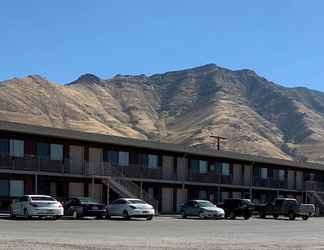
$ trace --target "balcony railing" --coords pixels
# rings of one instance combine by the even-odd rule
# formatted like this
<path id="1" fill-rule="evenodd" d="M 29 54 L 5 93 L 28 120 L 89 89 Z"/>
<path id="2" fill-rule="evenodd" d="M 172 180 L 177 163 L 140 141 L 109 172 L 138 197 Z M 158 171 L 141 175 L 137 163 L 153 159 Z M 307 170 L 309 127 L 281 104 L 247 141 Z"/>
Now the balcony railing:
<path id="1" fill-rule="evenodd" d="M 262 187 L 275 188 L 280 188 L 287 189 L 288 187 L 288 185 L 286 181 L 283 181 L 278 179 L 270 178 L 265 178 L 267 179 L 260 177 L 254 177 L 253 180 L 253 185 L 256 186 Z"/>
<path id="2" fill-rule="evenodd" d="M 324 184 L 323 182 L 311 181 L 305 181 L 304 183 L 304 187 L 306 191 L 311 191 L 324 192 Z"/>

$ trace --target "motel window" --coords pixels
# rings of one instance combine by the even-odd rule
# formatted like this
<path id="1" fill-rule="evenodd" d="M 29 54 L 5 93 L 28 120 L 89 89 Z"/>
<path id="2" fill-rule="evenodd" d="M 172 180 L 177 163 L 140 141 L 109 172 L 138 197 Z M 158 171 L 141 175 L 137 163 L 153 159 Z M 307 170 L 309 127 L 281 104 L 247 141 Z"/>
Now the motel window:
<path id="1" fill-rule="evenodd" d="M 9 152 L 9 140 L 7 139 L 0 139 L 0 157 L 3 156 L 8 156 Z"/>
<path id="2" fill-rule="evenodd" d="M 191 169 L 193 173 L 207 173 L 208 171 L 208 162 L 206 161 L 201 160 L 197 160 L 193 159 L 192 161 L 191 159 Z"/>
<path id="3" fill-rule="evenodd" d="M 191 169 L 193 173 L 199 173 L 199 161 L 194 159 L 192 160 L 191 161 Z"/>
<path id="4" fill-rule="evenodd" d="M 129 152 L 120 151 L 118 157 L 118 165 L 123 166 L 128 166 L 129 164 Z"/>
<path id="5" fill-rule="evenodd" d="M 0 180 L 0 197 L 5 197 L 9 196 L 9 181 L 7 180 Z"/>
<path id="6" fill-rule="evenodd" d="M 203 190 L 200 190 L 199 193 L 199 199 L 206 200 L 207 200 L 208 196 L 207 198 L 207 191 Z"/>
<path id="7" fill-rule="evenodd" d="M 50 147 L 50 160 L 64 161 L 63 160 L 63 145 L 59 144 L 51 144 Z"/>
<path id="8" fill-rule="evenodd" d="M 103 149 L 103 161 L 108 162 L 114 165 L 118 165 L 119 163 L 119 152 L 115 150 L 109 150 L 105 149 L 104 151 Z"/>
<path id="9" fill-rule="evenodd" d="M 23 195 L 24 195 L 24 181 L 20 180 L 10 180 L 10 196 L 13 197 L 19 197 Z"/>
<path id="10" fill-rule="evenodd" d="M 24 157 L 24 141 L 22 140 L 10 140 L 10 156 L 17 157 Z"/>
<path id="11" fill-rule="evenodd" d="M 225 176 L 229 176 L 230 174 L 230 164 L 228 163 L 222 163 L 222 175 Z"/>
<path id="12" fill-rule="evenodd" d="M 260 175 L 262 179 L 267 179 L 268 177 L 268 169 L 266 168 L 261 168 L 260 173 L 262 175 Z"/>
<path id="13" fill-rule="evenodd" d="M 280 169 L 279 172 L 279 179 L 280 181 L 284 181 L 285 179 L 285 170 Z"/>
<path id="14" fill-rule="evenodd" d="M 208 171 L 208 163 L 209 162 L 205 161 L 200 160 L 199 163 L 199 172 L 202 173 L 207 173 Z"/>
<path id="15" fill-rule="evenodd" d="M 50 145 L 46 143 L 37 143 L 36 145 L 36 149 L 37 157 L 42 160 L 49 160 L 50 158 Z"/>
<path id="16" fill-rule="evenodd" d="M 159 166 L 159 157 L 158 155 L 148 154 L 147 157 L 147 167 L 150 168 L 158 168 Z"/>

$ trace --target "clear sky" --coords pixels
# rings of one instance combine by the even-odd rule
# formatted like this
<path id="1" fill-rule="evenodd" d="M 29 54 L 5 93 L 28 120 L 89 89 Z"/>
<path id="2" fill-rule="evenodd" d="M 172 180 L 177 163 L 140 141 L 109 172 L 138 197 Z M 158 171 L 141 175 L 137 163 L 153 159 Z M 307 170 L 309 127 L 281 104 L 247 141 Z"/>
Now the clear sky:
<path id="1" fill-rule="evenodd" d="M 32 74 L 40 74 L 55 82 L 68 83 L 87 71 L 103 78 L 109 78 L 116 74 L 149 74 L 180 69 L 212 63 L 233 69 L 249 68 L 271 80 L 287 86 L 303 86 L 324 91 L 324 1 L 320 0 L 274 0 L 270 1 L 250 0 L 228 0 L 224 1 L 210 0 L 162 0 L 158 1 L 146 0 L 90 0 L 57 0 L 53 1 L 39 0 L 3 0 L 0 5 L 0 80 Z"/>

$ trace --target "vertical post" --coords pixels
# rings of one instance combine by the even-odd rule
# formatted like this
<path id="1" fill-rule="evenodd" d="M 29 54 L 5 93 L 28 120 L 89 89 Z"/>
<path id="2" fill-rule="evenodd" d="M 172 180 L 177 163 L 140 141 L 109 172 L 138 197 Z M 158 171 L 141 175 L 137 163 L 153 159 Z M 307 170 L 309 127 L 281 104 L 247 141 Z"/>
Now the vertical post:
<path id="1" fill-rule="evenodd" d="M 220 186 L 217 186 L 217 204 L 219 204 L 221 200 L 220 197 L 221 199 L 220 195 L 221 197 L 221 190 Z"/>
<path id="2" fill-rule="evenodd" d="M 107 183 L 107 205 L 109 205 L 110 197 L 110 185 L 108 181 Z"/>
<path id="3" fill-rule="evenodd" d="M 250 170 L 250 185 L 249 192 L 250 200 L 253 201 L 253 192 L 252 188 L 253 184 L 253 176 L 254 170 L 253 172 L 254 168 L 254 162 L 252 162 Z"/>
<path id="4" fill-rule="evenodd" d="M 34 192 L 36 196 L 38 193 L 38 175 L 36 172 L 35 177 L 35 191 Z"/>
<path id="5" fill-rule="evenodd" d="M 140 185 L 140 194 L 142 200 L 143 198 L 143 183 L 141 180 Z"/>
<path id="6" fill-rule="evenodd" d="M 95 176 L 94 178 L 95 173 L 94 164 L 92 164 L 92 185 L 91 196 L 93 200 L 95 197 L 94 192 L 95 192 L 94 188 L 95 184 Z"/>
<path id="7" fill-rule="evenodd" d="M 217 151 L 221 150 L 220 149 L 220 138 L 221 137 L 217 136 Z"/>

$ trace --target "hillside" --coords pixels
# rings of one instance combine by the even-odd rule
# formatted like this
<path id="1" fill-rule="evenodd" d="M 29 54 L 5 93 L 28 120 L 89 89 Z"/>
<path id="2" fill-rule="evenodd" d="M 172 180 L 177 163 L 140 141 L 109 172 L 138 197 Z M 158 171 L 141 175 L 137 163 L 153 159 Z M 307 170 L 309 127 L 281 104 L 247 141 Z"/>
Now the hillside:
<path id="1" fill-rule="evenodd" d="M 182 143 L 198 147 L 216 147 L 216 134 L 227 138 L 221 145 L 221 149 L 251 154 L 281 158 L 314 161 L 324 163 L 324 93 L 303 88 L 286 88 L 267 80 L 250 70 L 230 70 L 210 64 L 199 67 L 149 76 L 141 75 L 134 76 L 118 75 L 107 81 L 91 74 L 86 74 L 72 82 L 64 85 L 54 83 L 41 76 L 35 75 L 0 82 L 0 119 L 17 122 L 71 129 L 174 143 Z"/>

